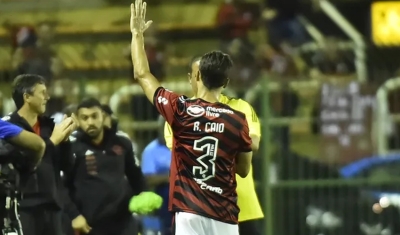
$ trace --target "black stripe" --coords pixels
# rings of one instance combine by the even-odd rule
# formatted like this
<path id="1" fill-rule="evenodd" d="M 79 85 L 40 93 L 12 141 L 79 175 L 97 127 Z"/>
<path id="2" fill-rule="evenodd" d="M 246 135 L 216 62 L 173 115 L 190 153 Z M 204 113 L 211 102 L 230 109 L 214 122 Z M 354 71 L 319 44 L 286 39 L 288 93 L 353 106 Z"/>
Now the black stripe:
<path id="1" fill-rule="evenodd" d="M 189 208 L 199 213 L 209 214 L 207 213 L 202 208 L 192 201 L 187 197 L 180 193 L 175 191 L 173 195 L 174 199 L 179 201 L 186 205 Z"/>
<path id="2" fill-rule="evenodd" d="M 221 119 L 223 119 L 224 121 L 225 122 L 230 123 L 231 125 L 239 130 L 241 130 L 243 125 L 242 124 L 241 122 L 232 117 L 232 114 L 225 114 L 221 115 Z M 245 120 L 245 116 L 242 117 L 244 118 L 240 118 Z M 238 116 L 240 116 L 239 114 Z"/>
<path id="3" fill-rule="evenodd" d="M 210 202 L 212 200 L 217 202 L 221 201 L 221 197 L 216 198 L 212 196 L 217 196 L 217 194 L 212 193 L 208 193 L 205 191 L 203 191 L 198 185 L 198 189 L 193 187 L 188 183 L 181 181 L 175 184 L 175 185 L 179 186 L 187 193 L 189 193 L 196 197 L 201 203 L 209 208 L 215 214 L 219 214 L 215 211 L 221 212 L 220 211 L 226 210 L 225 206 L 224 205 L 220 206 L 218 204 L 214 204 Z M 222 201 L 222 203 L 227 202 L 225 198 Z M 187 179 L 188 181 L 193 180 L 191 179 Z M 191 207 L 190 207 L 188 208 L 193 208 Z"/>

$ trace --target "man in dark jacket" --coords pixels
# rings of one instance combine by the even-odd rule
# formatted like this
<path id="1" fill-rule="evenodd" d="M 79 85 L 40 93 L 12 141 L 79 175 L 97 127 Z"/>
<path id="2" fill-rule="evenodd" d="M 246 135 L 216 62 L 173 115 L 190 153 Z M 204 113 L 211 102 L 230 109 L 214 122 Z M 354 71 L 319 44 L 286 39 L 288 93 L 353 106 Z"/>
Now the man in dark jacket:
<path id="1" fill-rule="evenodd" d="M 132 215 L 128 210 L 129 201 L 133 196 L 141 193 L 145 187 L 144 177 L 140 169 L 135 162 L 134 154 L 130 140 L 124 136 L 118 134 L 115 128 L 108 128 L 104 127 L 104 117 L 102 107 L 98 100 L 94 99 L 88 99 L 79 104 L 77 109 L 77 113 L 80 129 L 74 134 L 73 141 L 73 149 L 75 160 L 73 171 L 66 174 L 70 187 L 70 192 L 79 212 L 86 218 L 88 225 L 92 228 L 89 234 L 98 235 L 129 235 L 138 234 L 136 223 Z"/>
<path id="2" fill-rule="evenodd" d="M 72 160 L 72 155 L 68 138 L 69 134 L 77 127 L 73 118 L 67 118 L 56 126 L 51 118 L 43 116 L 49 96 L 46 87 L 44 78 L 37 75 L 20 75 L 14 78 L 12 96 L 18 110 L 6 117 L 8 121 L 17 125 L 28 131 L 35 133 L 42 137 L 46 145 L 46 149 L 41 162 L 34 172 L 21 172 L 21 182 L 23 198 L 20 203 L 20 217 L 23 229 L 24 235 L 59 235 L 63 234 L 61 223 L 62 213 L 62 209 L 66 203 L 61 195 L 64 190 L 61 182 L 60 173 L 63 167 L 67 167 Z"/>

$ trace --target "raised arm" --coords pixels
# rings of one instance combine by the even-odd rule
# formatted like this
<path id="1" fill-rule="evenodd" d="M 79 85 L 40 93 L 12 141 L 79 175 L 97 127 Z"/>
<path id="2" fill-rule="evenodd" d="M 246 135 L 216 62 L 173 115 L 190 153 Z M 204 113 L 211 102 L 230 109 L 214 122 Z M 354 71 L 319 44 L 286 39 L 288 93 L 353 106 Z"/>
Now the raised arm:
<path id="1" fill-rule="evenodd" d="M 139 84 L 142 88 L 146 96 L 152 104 L 153 102 L 154 95 L 157 89 L 161 86 L 159 82 L 150 72 L 149 65 L 147 57 L 144 46 L 144 38 L 143 34 L 146 29 L 151 25 L 152 21 L 145 22 L 146 8 L 146 2 L 142 2 L 142 0 L 136 0 L 135 4 L 131 4 L 131 16 L 130 25 L 132 34 L 131 51 L 132 61 L 134 69 L 134 76 L 136 80 L 137 78 Z"/>

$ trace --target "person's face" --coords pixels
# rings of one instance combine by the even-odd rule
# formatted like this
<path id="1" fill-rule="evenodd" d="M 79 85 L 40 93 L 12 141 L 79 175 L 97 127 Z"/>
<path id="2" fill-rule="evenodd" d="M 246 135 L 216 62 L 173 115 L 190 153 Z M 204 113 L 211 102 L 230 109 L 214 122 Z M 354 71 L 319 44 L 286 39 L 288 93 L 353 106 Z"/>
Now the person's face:
<path id="1" fill-rule="evenodd" d="M 28 104 L 29 108 L 35 112 L 39 115 L 44 114 L 46 110 L 46 106 L 48 101 L 50 98 L 49 94 L 48 94 L 46 86 L 43 84 L 36 84 L 33 89 L 32 93 L 31 94 L 25 93 L 24 96 L 25 103 Z"/>
<path id="2" fill-rule="evenodd" d="M 199 79 L 200 74 L 199 70 L 200 60 L 199 60 L 192 63 L 191 68 L 191 72 L 189 73 L 188 74 L 189 83 L 191 84 L 192 90 L 194 94 L 198 94 L 197 93 L 198 88 L 197 83 Z"/>
<path id="3" fill-rule="evenodd" d="M 80 128 L 88 135 L 93 138 L 95 138 L 102 132 L 103 128 L 104 119 L 103 117 L 103 113 L 100 107 L 95 107 L 91 108 L 82 108 L 78 110 L 78 119 Z"/>

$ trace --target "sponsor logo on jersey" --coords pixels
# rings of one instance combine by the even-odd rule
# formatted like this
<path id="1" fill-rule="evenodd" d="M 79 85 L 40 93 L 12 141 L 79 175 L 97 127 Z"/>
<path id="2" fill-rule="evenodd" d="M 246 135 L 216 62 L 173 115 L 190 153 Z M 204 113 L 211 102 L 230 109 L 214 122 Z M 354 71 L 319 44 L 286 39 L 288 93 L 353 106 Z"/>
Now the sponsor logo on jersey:
<path id="1" fill-rule="evenodd" d="M 168 100 L 164 97 L 159 96 L 158 99 L 158 103 L 165 105 L 167 105 L 168 104 Z"/>
<path id="2" fill-rule="evenodd" d="M 192 105 L 188 107 L 186 111 L 188 115 L 195 117 L 199 117 L 203 115 L 204 115 L 205 111 L 206 110 L 202 107 L 198 105 Z"/>
<path id="3" fill-rule="evenodd" d="M 220 113 L 235 114 L 234 113 L 233 111 L 229 109 L 221 108 L 208 107 L 205 109 L 209 112 Z"/>

